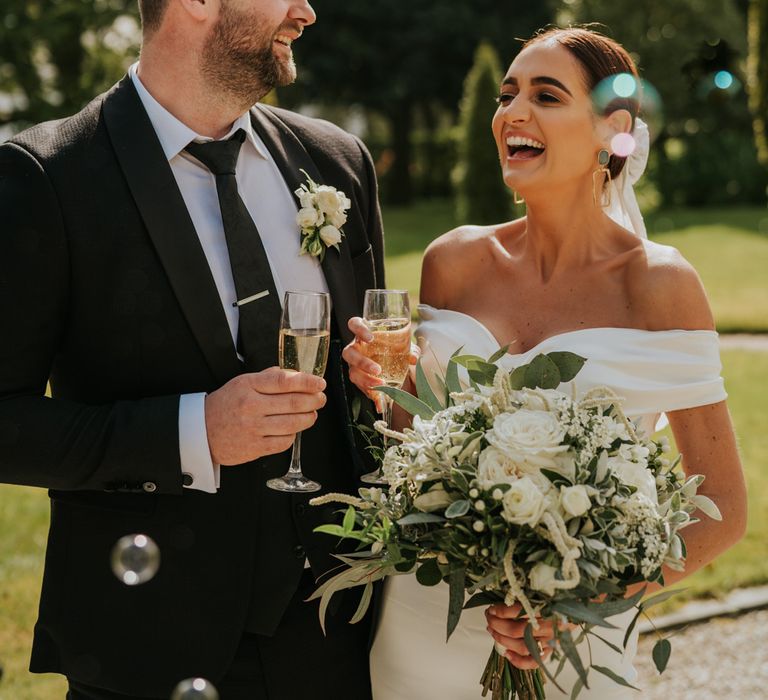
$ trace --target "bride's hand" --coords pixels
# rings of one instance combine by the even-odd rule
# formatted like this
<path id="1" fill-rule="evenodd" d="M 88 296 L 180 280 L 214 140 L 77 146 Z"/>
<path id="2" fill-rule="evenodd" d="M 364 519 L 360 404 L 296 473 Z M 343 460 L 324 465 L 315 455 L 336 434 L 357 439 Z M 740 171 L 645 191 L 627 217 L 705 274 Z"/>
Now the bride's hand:
<path id="1" fill-rule="evenodd" d="M 538 668 L 537 662 L 531 657 L 524 640 L 524 631 L 529 619 L 521 617 L 522 609 L 519 604 L 509 606 L 498 604 L 489 607 L 485 612 L 488 625 L 487 630 L 496 642 L 507 650 L 505 655 L 512 665 L 520 669 L 530 670 Z M 555 637 L 553 626 L 550 621 L 538 618 L 539 628 L 533 632 L 538 643 L 542 659 L 546 660 L 554 649 L 548 642 Z"/>
<path id="2" fill-rule="evenodd" d="M 372 390 L 376 387 L 385 384 L 379 376 L 382 368 L 364 354 L 363 346 L 373 340 L 373 336 L 362 317 L 352 317 L 348 322 L 348 328 L 355 335 L 355 339 L 344 348 L 342 356 L 349 366 L 349 372 L 350 380 L 365 394 L 376 403 L 377 409 L 381 412 L 383 407 L 381 393 Z M 410 364 L 415 365 L 419 359 L 420 353 L 419 347 L 412 343 L 410 355 Z"/>

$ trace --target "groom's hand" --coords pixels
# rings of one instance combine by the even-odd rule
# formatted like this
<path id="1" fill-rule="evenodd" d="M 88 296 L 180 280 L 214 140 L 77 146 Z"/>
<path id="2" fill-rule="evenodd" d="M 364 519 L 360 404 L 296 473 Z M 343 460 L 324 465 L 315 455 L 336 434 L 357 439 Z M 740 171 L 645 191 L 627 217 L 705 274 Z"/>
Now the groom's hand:
<path id="1" fill-rule="evenodd" d="M 284 370 L 274 367 L 261 372 L 239 375 L 217 390 L 209 394 L 205 400 L 205 418 L 208 441 L 212 459 L 216 465 L 237 465 L 268 455 L 282 452 L 290 448 L 297 433 L 312 426 L 317 418 L 317 411 L 325 405 L 327 399 L 323 392 L 326 386 L 324 379 L 309 374 Z"/>

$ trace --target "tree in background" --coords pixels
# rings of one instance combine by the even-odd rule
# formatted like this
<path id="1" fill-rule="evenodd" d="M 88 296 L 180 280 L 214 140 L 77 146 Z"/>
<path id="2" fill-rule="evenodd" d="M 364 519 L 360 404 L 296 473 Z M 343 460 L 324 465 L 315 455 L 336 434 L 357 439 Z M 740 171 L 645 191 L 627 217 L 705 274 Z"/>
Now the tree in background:
<path id="1" fill-rule="evenodd" d="M 29 124 L 70 114 L 78 110 L 96 94 L 110 86 L 124 71 L 128 60 L 136 55 L 139 38 L 136 1 L 132 0 L 3 0 L 3 15 L 0 27 L 0 125 L 17 130 Z"/>
<path id="2" fill-rule="evenodd" d="M 650 173 L 666 205 L 704 205 L 763 199 L 766 180 L 765 171 L 758 166 L 750 136 L 751 120 L 739 78 L 743 58 L 746 54 L 746 32 L 744 3 L 732 0 L 668 0 L 650 3 L 616 2 L 612 0 L 574 0 L 564 5 L 558 17 L 559 22 L 598 22 L 607 26 L 597 27 L 623 44 L 637 59 L 642 76 L 660 92 L 663 120 L 652 154 Z M 719 84 L 728 86 L 720 89 L 714 78 L 722 70 L 733 78 Z"/>
<path id="3" fill-rule="evenodd" d="M 768 166 L 768 0 L 750 0 L 748 19 L 748 33 L 749 53 L 747 65 L 747 88 L 749 93 L 755 139 L 758 152 L 758 157 L 762 165 Z"/>
<path id="4" fill-rule="evenodd" d="M 498 153 L 490 128 L 493 111 L 493 99 L 498 95 L 502 72 L 498 54 L 490 44 L 482 43 L 476 51 L 473 67 L 468 74 L 464 86 L 464 95 L 461 105 L 461 132 L 456 176 L 457 194 L 457 220 L 462 223 L 489 224 L 507 220 L 510 215 L 510 194 L 501 177 Z"/>
<path id="5" fill-rule="evenodd" d="M 514 11 L 504 11 L 497 0 L 463 0 L 459 2 L 442 2 L 434 0 L 371 0 L 361 3 L 351 3 L 347 0 L 324 0 L 318 7 L 318 21 L 295 45 L 299 70 L 299 85 L 280 91 L 281 104 L 296 105 L 308 102 L 325 105 L 357 105 L 383 119 L 389 132 L 387 137 L 392 163 L 384 181 L 389 201 L 406 204 L 412 198 L 413 136 L 416 125 L 432 132 L 446 123 L 454 124 L 464 79 L 471 66 L 475 49 L 482 40 L 487 40 L 497 49 L 504 63 L 510 62 L 520 46 L 514 37 L 525 37 L 552 20 L 554 0 L 531 3 L 515 3 Z"/>

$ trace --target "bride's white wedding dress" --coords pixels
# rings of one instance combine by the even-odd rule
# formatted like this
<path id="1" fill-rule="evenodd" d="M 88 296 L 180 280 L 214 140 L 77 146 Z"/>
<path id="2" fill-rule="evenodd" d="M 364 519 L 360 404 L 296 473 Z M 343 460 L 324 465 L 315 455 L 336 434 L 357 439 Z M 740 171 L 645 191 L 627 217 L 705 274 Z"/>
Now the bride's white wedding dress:
<path id="1" fill-rule="evenodd" d="M 726 399 L 719 355 L 718 334 L 713 331 L 651 331 L 623 328 L 590 328 L 558 334 L 541 342 L 526 353 L 505 356 L 498 363 L 509 369 L 528 362 L 539 353 L 568 350 L 589 358 L 575 380 L 578 395 L 600 384 L 608 386 L 624 399 L 624 410 L 648 434 L 652 434 L 660 413 L 715 403 Z M 458 627 L 446 645 L 448 586 L 422 587 L 412 575 L 395 576 L 386 580 L 379 624 L 371 656 L 371 671 L 374 700 L 473 700 L 482 696 L 479 682 L 493 643 L 487 631 L 483 607 L 464 610 Z M 427 376 L 444 371 L 450 355 L 461 345 L 465 352 L 487 357 L 498 349 L 498 342 L 484 325 L 465 313 L 419 306 L 422 321 L 417 332 Z M 632 662 L 636 647 L 636 631 L 623 658 L 603 643 L 591 638 L 592 663 L 609 667 L 631 682 L 637 677 Z M 638 696 L 593 670 L 590 674 L 590 688 L 578 696 L 586 700 L 616 700 Z M 611 618 L 617 629 L 601 629 L 598 633 L 620 648 L 633 611 Z M 576 676 L 568 664 L 557 680 L 568 693 L 564 697 L 550 682 L 545 685 L 548 700 L 568 698 Z M 586 643 L 580 644 L 580 652 L 586 663 L 590 660 Z"/>

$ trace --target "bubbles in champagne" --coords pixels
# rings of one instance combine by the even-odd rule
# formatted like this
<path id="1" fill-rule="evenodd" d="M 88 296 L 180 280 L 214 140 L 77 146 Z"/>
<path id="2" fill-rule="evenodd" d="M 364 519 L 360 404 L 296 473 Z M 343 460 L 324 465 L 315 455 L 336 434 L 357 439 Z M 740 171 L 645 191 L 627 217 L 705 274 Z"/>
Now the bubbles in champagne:
<path id="1" fill-rule="evenodd" d="M 145 583 L 153 578 L 160 566 L 160 550 L 154 541 L 148 536 L 141 534 L 133 534 L 121 538 L 114 546 L 111 555 L 111 563 L 113 572 L 117 578 L 127 585 L 132 586 Z"/>
<path id="2" fill-rule="evenodd" d="M 324 375 L 330 343 L 330 335 L 327 330 L 309 329 L 282 329 L 280 333 L 280 362 L 283 369 L 295 370 L 320 376 Z"/>
<path id="3" fill-rule="evenodd" d="M 405 379 L 409 366 L 411 335 L 411 326 L 409 318 L 385 318 L 387 319 L 365 320 L 373 336 L 373 340 L 364 346 L 364 351 L 367 357 L 377 363 L 382 369 L 380 377 L 387 386 L 400 387 Z"/>
<path id="4" fill-rule="evenodd" d="M 219 694 L 215 687 L 208 681 L 202 678 L 192 678 L 181 681 L 173 691 L 170 700 L 219 700 Z"/>

